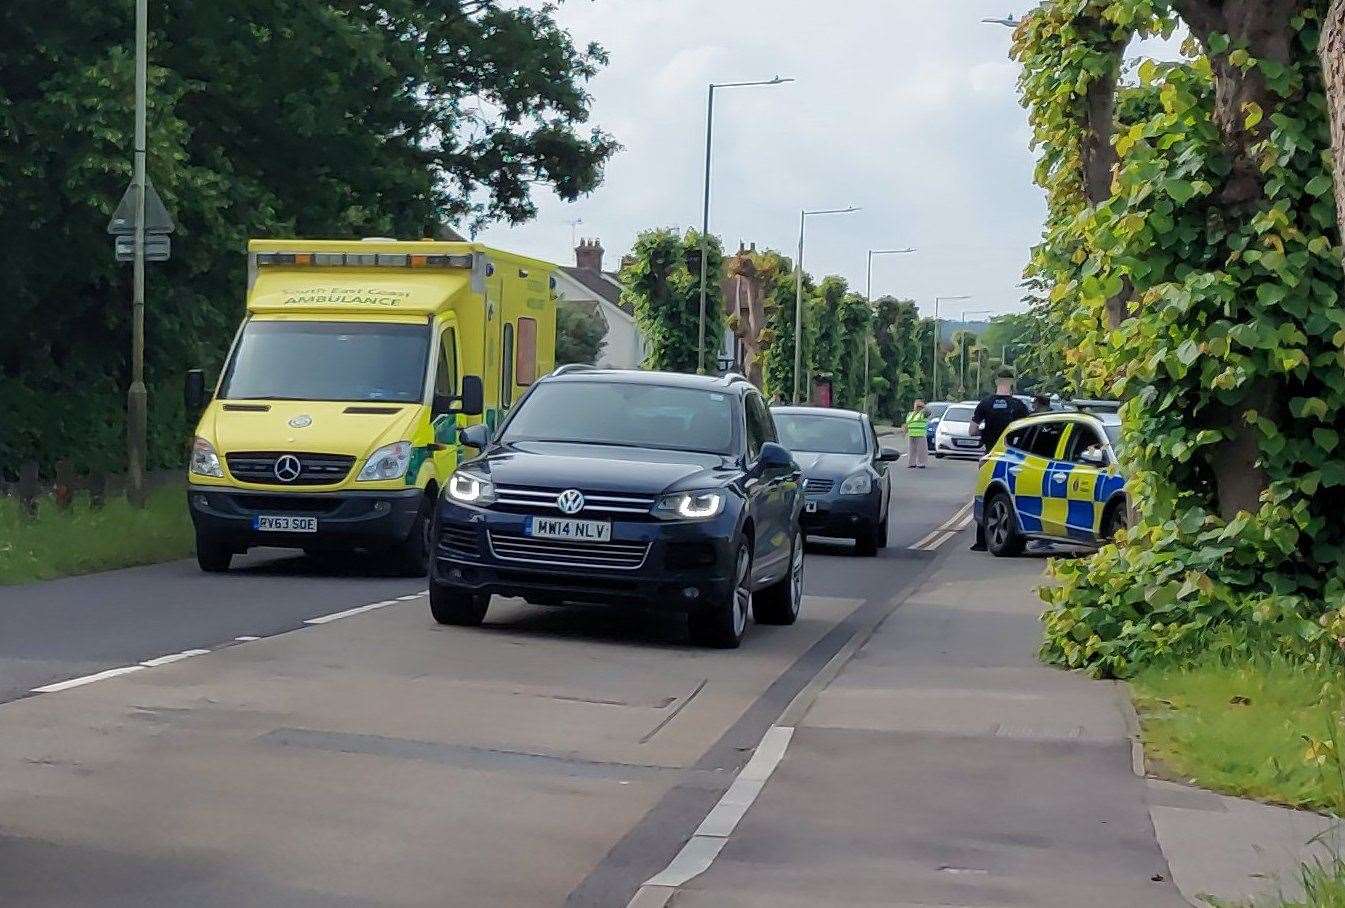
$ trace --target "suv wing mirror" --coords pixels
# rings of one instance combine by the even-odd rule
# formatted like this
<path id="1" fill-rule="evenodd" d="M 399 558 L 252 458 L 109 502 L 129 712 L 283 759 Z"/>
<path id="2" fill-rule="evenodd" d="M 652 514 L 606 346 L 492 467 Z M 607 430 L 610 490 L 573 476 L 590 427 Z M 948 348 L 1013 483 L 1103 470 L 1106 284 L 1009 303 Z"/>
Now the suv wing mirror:
<path id="1" fill-rule="evenodd" d="M 484 411 L 484 387 L 481 377 L 474 375 L 465 375 L 462 379 L 462 393 L 456 397 L 445 395 L 435 395 L 432 402 L 431 418 L 453 414 L 462 414 L 472 416 L 481 415 Z"/>
<path id="2" fill-rule="evenodd" d="M 482 451 L 489 444 L 489 432 L 485 424 L 475 424 L 461 429 L 459 433 L 459 439 L 463 445 Z"/>
<path id="3" fill-rule="evenodd" d="M 900 459 L 901 454 L 898 450 L 890 448 L 881 448 L 879 454 L 878 460 L 881 462 L 895 462 Z"/>
<path id="4" fill-rule="evenodd" d="M 765 472 L 784 470 L 792 470 L 795 466 L 792 454 L 783 446 L 774 442 L 765 442 L 760 449 L 757 462 L 757 468 Z"/>

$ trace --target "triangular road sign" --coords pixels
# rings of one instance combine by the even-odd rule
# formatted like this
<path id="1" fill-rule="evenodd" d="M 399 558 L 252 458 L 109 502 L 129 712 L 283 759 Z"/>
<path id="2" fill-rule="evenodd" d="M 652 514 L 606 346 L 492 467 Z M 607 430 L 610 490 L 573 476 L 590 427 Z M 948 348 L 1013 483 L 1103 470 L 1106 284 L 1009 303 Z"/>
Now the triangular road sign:
<path id="1" fill-rule="evenodd" d="M 153 235 L 171 234 L 175 229 L 175 225 L 162 200 L 147 176 L 145 199 L 145 233 Z M 134 234 L 135 230 L 136 196 L 134 182 L 127 189 L 107 227 L 107 233 L 116 236 L 129 236 Z"/>

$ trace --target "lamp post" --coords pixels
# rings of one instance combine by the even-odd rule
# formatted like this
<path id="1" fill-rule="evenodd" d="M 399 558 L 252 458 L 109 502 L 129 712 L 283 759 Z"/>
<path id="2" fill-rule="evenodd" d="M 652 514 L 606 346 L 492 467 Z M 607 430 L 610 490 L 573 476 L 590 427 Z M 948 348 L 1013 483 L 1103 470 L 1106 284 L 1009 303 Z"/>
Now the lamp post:
<path id="1" fill-rule="evenodd" d="M 1002 18 L 983 18 L 981 21 L 986 24 L 996 24 L 1015 29 L 1022 24 L 1022 20 L 1011 14 Z"/>
<path id="2" fill-rule="evenodd" d="M 956 296 L 943 296 L 935 297 L 933 333 L 931 400 L 938 400 L 938 353 L 940 337 L 939 318 L 940 303 L 946 301 L 950 302 L 968 300 L 973 298 L 969 295 L 958 295 Z"/>
<path id="3" fill-rule="evenodd" d="M 796 80 L 777 76 L 769 80 L 722 83 L 711 83 L 708 88 L 705 166 L 703 204 L 703 218 L 700 249 L 700 275 L 697 373 L 705 373 L 705 338 L 707 307 L 707 268 L 711 173 L 711 161 L 714 97 L 716 89 L 723 88 L 779 85 Z"/>
<path id="4" fill-rule="evenodd" d="M 864 380 L 863 409 L 866 414 L 869 410 L 870 386 L 870 353 L 869 348 L 872 341 L 872 321 L 873 317 L 872 282 L 873 258 L 877 256 L 886 255 L 911 254 L 917 251 L 912 248 L 903 249 L 869 250 L 867 261 L 866 294 L 866 302 L 870 310 L 869 332 L 866 338 L 864 353 Z"/>
<path id="5" fill-rule="evenodd" d="M 964 326 L 964 334 L 969 316 L 993 314 L 993 310 L 963 310 L 961 319 Z M 963 390 L 965 390 L 967 365 L 966 367 L 966 344 L 964 339 L 962 350 L 962 362 L 961 377 Z M 978 361 L 978 375 L 977 392 L 979 395 L 980 387 L 979 359 Z"/>
<path id="6" fill-rule="evenodd" d="M 795 346 L 792 402 L 797 405 L 801 402 L 800 393 L 802 361 L 803 309 L 803 294 L 802 281 L 804 270 L 803 263 L 806 219 L 811 216 L 853 213 L 860 210 L 856 205 L 841 209 L 801 210 L 798 252 L 796 266 L 796 303 L 794 328 L 795 332 Z"/>
<path id="7" fill-rule="evenodd" d="M 143 506 L 145 499 L 145 474 L 147 455 L 147 395 L 143 372 L 144 350 L 145 231 L 146 183 L 147 37 L 147 0 L 136 0 L 135 28 L 134 198 L 135 202 L 132 326 L 132 376 L 127 399 L 128 467 L 131 498 L 136 507 Z"/>

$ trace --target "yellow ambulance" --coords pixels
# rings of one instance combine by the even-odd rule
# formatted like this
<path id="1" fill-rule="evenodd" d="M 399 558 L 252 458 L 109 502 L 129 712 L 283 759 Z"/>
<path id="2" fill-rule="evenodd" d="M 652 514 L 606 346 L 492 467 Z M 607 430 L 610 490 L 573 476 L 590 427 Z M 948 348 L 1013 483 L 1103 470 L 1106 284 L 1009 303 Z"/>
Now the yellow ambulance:
<path id="1" fill-rule="evenodd" d="M 372 239 L 343 241 L 255 240 L 249 244 L 247 310 L 212 396 L 199 370 L 188 373 L 186 395 L 190 413 L 203 410 L 190 453 L 188 495 L 200 568 L 211 573 L 228 570 L 233 556 L 258 545 L 297 548 L 312 553 L 360 550 L 383 552 L 404 572 L 424 575 L 433 546 L 431 528 L 435 496 L 464 454 L 458 429 L 481 421 L 493 426 L 535 379 L 553 370 L 556 320 L 553 264 L 473 243 Z"/>

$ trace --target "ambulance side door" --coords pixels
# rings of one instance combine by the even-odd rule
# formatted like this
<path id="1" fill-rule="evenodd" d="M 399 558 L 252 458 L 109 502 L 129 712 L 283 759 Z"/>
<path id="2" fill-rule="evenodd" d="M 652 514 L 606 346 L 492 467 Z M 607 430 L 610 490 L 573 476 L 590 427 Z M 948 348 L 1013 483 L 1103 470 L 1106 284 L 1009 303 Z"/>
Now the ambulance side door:
<path id="1" fill-rule="evenodd" d="M 458 333 L 455 325 L 450 324 L 441 328 L 434 380 L 434 396 L 457 397 L 461 392 L 460 359 Z M 436 476 L 441 483 L 446 481 L 460 460 L 461 451 L 458 440 L 459 417 L 451 413 L 435 417 L 432 424 L 434 446 L 432 450 Z"/>

